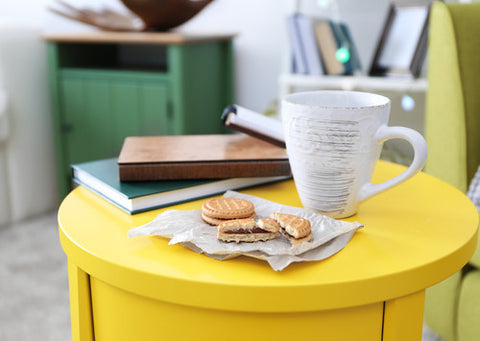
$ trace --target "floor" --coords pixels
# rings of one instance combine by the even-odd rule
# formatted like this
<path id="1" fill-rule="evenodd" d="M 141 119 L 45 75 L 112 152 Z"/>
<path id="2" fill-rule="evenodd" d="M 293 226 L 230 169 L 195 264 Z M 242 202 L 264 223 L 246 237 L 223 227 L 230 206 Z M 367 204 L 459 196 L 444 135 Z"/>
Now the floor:
<path id="1" fill-rule="evenodd" d="M 56 221 L 56 213 L 52 212 L 30 220 L 0 228 L 0 341 L 36 340 L 49 341 L 60 341 L 71 340 L 67 269 L 66 258 L 59 244 Z M 422 341 L 442 341 L 425 327 L 423 334 Z"/>
<path id="2" fill-rule="evenodd" d="M 33 340 L 56 341 L 71 340 L 67 269 L 66 258 L 59 244 L 55 213 L 49 213 L 40 217 L 7 227 L 0 227 L 0 341 Z"/>

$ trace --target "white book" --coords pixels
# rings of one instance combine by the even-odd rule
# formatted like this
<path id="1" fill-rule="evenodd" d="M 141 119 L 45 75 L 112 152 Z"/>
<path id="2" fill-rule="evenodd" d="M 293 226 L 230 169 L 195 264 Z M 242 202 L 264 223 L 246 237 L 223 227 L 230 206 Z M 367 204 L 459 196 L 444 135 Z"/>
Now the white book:
<path id="1" fill-rule="evenodd" d="M 324 75 L 324 70 L 322 64 L 321 57 L 314 30 L 314 21 L 309 16 L 301 14 L 297 14 L 296 18 L 298 26 L 301 42 L 303 49 L 306 63 L 309 74 L 314 75 Z"/>
<path id="2" fill-rule="evenodd" d="M 294 61 L 294 72 L 302 74 L 308 74 L 308 70 L 300 36 L 300 34 L 297 20 L 296 19 L 298 15 L 297 13 L 287 16 L 287 27 L 288 35 L 290 40 Z"/>
<path id="3" fill-rule="evenodd" d="M 222 119 L 226 127 L 239 131 L 258 138 L 276 145 L 278 146 L 285 147 L 285 140 L 283 126 L 281 121 L 261 114 L 235 104 L 227 107 L 222 114 Z"/>

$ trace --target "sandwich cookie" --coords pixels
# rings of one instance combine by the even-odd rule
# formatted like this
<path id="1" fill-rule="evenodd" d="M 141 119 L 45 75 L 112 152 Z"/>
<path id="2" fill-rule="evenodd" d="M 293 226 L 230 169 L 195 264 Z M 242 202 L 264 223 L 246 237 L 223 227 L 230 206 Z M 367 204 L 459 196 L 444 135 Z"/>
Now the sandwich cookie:
<path id="1" fill-rule="evenodd" d="M 217 229 L 218 229 L 217 239 L 226 242 L 234 242 L 238 243 L 243 242 L 253 242 L 270 240 L 275 238 L 280 226 L 274 219 L 259 219 L 258 222 L 251 218 L 249 219 L 239 219 L 226 221 L 219 224 Z"/>
<path id="2" fill-rule="evenodd" d="M 223 222 L 230 220 L 236 219 L 255 218 L 255 212 L 253 203 L 243 199 L 223 197 L 218 198 L 212 198 L 205 201 L 202 205 L 202 219 L 210 225 L 218 225 Z"/>
<path id="3" fill-rule="evenodd" d="M 313 236 L 311 229 L 311 225 L 309 220 L 293 215 L 281 213 L 272 213 L 270 217 L 279 223 L 280 229 L 281 234 L 285 236 L 293 244 L 295 244 L 306 241 L 307 242 L 311 240 Z"/>

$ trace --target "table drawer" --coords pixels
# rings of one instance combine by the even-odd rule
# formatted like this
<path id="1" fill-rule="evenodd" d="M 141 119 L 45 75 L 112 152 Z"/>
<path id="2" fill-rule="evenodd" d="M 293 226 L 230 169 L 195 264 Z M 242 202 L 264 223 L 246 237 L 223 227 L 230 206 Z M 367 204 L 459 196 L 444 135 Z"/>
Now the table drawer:
<path id="1" fill-rule="evenodd" d="M 381 340 L 382 335 L 383 302 L 353 308 L 324 311 L 281 313 L 257 313 L 254 306 L 251 312 L 245 312 L 204 309 L 155 300 L 128 292 L 91 277 L 91 290 L 94 331 L 96 340 L 156 340 L 160 339 L 171 340 L 282 340 L 286 339 L 305 340 Z"/>

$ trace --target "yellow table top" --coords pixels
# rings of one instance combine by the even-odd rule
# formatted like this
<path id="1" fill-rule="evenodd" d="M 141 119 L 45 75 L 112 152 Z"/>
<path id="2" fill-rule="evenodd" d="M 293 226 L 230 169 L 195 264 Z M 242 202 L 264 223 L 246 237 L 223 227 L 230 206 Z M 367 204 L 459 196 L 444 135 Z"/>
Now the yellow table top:
<path id="1" fill-rule="evenodd" d="M 453 187 L 425 173 L 421 173 L 406 182 L 361 203 L 358 214 L 345 220 L 362 222 L 366 227 L 357 231 L 347 246 L 337 254 L 323 261 L 295 263 L 280 272 L 273 271 L 266 262 L 246 257 L 220 261 L 196 253 L 180 245 L 167 245 L 168 239 L 147 236 L 128 238 L 127 233 L 130 228 L 144 224 L 154 219 L 164 208 L 131 216 L 82 187 L 75 189 L 62 203 L 58 216 L 61 243 L 70 261 L 91 275 L 110 284 L 144 296 L 169 302 L 207 308 L 261 312 L 306 311 L 341 308 L 382 301 L 416 292 L 441 281 L 461 268 L 473 254 L 477 242 L 478 212 L 465 195 Z M 287 205 L 301 206 L 293 181 L 289 180 L 242 191 Z M 380 161 L 375 172 L 373 181 L 378 182 L 400 173 L 404 167 Z M 203 200 L 172 206 L 181 210 L 199 209 Z"/>

